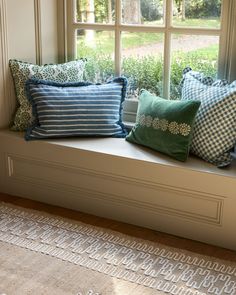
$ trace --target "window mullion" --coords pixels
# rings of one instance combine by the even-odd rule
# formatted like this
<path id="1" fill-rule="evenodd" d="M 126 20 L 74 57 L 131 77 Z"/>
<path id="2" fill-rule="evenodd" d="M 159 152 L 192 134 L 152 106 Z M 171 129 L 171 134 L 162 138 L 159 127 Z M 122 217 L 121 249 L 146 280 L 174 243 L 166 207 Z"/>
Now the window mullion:
<path id="1" fill-rule="evenodd" d="M 163 95 L 165 98 L 169 98 L 170 94 L 170 79 L 171 59 L 171 38 L 172 12 L 172 0 L 166 0 L 165 15 L 165 38 L 164 45 L 164 60 L 163 79 Z"/>
<path id="2" fill-rule="evenodd" d="M 94 24 L 90 23 L 74 23 L 73 26 L 74 29 L 78 29 L 91 30 L 99 30 L 114 31 L 114 27 L 115 28 L 113 24 L 109 25 L 111 24 L 106 24 L 92 23 Z"/>
<path id="3" fill-rule="evenodd" d="M 116 11 L 115 30 L 115 74 L 118 76 L 122 75 L 121 74 L 121 30 L 122 12 L 122 8 L 121 1 L 123 0 L 117 0 L 116 3 Z"/>
<path id="4" fill-rule="evenodd" d="M 219 61 L 219 69 L 218 74 L 219 78 L 223 78 L 231 80 L 232 78 L 232 61 L 233 59 L 235 63 L 235 52 L 234 48 L 236 47 L 236 39 L 234 35 L 234 30 L 236 22 L 235 19 L 235 12 L 236 6 L 235 2 L 231 2 L 223 1 L 223 7 L 222 11 L 221 20 L 225 20 L 220 22 L 222 25 L 220 37 Z"/>
<path id="5" fill-rule="evenodd" d="M 75 17 L 75 0 L 67 0 L 67 6 L 66 8 L 67 18 L 67 58 L 68 60 L 72 60 L 75 58 L 76 54 L 76 31 L 73 25 Z"/>

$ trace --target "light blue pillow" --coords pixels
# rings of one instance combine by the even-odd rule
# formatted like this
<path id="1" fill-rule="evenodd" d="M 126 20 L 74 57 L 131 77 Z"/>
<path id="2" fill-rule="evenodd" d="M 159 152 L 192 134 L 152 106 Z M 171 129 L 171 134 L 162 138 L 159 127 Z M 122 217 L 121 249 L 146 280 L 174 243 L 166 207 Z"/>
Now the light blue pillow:
<path id="1" fill-rule="evenodd" d="M 225 80 L 218 80 L 214 81 L 211 77 L 206 77 L 201 73 L 193 71 L 189 68 L 185 69 L 182 84 L 182 100 L 198 100 L 202 102 L 195 120 L 194 129 L 191 147 L 191 152 L 209 162 L 220 167 L 229 165 L 233 159 L 232 155 L 232 151 L 236 143 L 236 81 L 229 83 Z"/>
<path id="2" fill-rule="evenodd" d="M 94 84 L 86 82 L 70 83 L 57 83 L 34 79 L 29 79 L 26 83 L 26 90 L 29 102 L 32 104 L 33 112 L 36 118 L 36 123 L 28 129 L 25 136 L 26 140 L 47 138 L 53 138 L 77 136 L 100 136 L 125 137 L 127 133 L 121 120 L 122 103 L 125 99 L 127 84 L 127 79 L 121 76 L 106 84 Z"/>

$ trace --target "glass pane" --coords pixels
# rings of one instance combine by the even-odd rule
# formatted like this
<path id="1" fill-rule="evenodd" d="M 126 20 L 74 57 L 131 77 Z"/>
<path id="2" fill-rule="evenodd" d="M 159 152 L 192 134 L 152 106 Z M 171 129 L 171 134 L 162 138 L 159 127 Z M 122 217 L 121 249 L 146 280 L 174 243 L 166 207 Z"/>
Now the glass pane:
<path id="1" fill-rule="evenodd" d="M 86 63 L 85 76 L 85 80 L 95 82 L 104 82 L 108 80 L 114 76 L 114 43 L 115 45 L 114 36 L 114 32 L 106 31 L 82 30 L 77 30 L 77 58 L 84 58 L 88 61 Z"/>
<path id="2" fill-rule="evenodd" d="M 173 0 L 173 25 L 178 26 L 196 27 L 215 28 L 220 28 L 221 4 L 223 0 Z"/>
<path id="3" fill-rule="evenodd" d="M 180 96 L 179 89 L 179 84 L 182 78 L 182 73 L 185 67 L 191 67 L 195 71 L 199 71 L 216 79 L 217 73 L 218 62 L 219 42 L 219 36 L 178 35 L 176 34 L 172 36 L 172 53 L 171 76 L 171 98 L 174 99 L 178 98 Z"/>
<path id="4" fill-rule="evenodd" d="M 102 0 L 104 1 L 98 0 L 77 0 L 76 3 L 76 16 L 77 22 L 92 23 L 112 23 L 114 22 L 115 12 L 115 0 Z"/>
<path id="5" fill-rule="evenodd" d="M 163 24 L 163 0 L 122 0 L 122 22 L 126 24 L 147 25 L 159 25 Z"/>
<path id="6" fill-rule="evenodd" d="M 123 32 L 121 38 L 122 36 L 122 74 L 126 76 L 129 80 L 129 84 L 128 95 L 129 98 L 137 98 L 141 89 L 144 88 L 155 94 L 160 95 L 162 92 L 163 87 L 162 83 L 163 77 L 163 58 L 164 44 L 163 42 L 164 38 L 163 34 L 151 33 Z"/>

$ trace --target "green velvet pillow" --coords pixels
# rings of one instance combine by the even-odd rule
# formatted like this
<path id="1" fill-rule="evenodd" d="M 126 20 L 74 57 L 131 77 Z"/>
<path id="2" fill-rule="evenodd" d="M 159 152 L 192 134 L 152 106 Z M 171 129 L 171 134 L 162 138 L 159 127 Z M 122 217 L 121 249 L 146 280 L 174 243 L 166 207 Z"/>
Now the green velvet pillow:
<path id="1" fill-rule="evenodd" d="M 136 121 L 135 125 L 129 134 L 126 138 L 127 141 L 149 147 L 155 150 L 166 154 L 180 161 L 186 161 L 189 153 L 190 146 L 194 122 L 200 103 L 199 101 L 189 101 L 167 100 L 153 95 L 144 89 L 140 95 Z"/>

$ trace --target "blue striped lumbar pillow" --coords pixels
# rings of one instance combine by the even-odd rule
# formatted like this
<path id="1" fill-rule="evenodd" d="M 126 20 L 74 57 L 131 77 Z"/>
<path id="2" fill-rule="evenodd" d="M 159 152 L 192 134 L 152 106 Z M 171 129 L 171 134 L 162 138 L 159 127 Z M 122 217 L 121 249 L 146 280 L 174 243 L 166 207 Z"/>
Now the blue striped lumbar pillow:
<path id="1" fill-rule="evenodd" d="M 26 90 L 28 98 L 33 108 L 33 112 L 36 118 L 36 123 L 27 129 L 25 140 L 48 138 L 53 138 L 77 136 L 101 136 L 126 137 L 126 131 L 122 123 L 121 118 L 122 102 L 124 101 L 126 93 L 127 81 L 125 77 L 119 77 L 106 84 L 94 84 L 86 82 L 70 83 L 57 83 L 34 79 L 29 79 L 26 83 Z"/>

